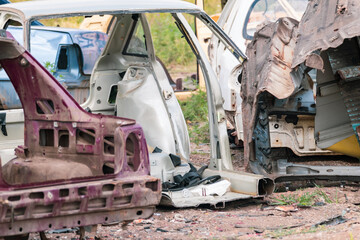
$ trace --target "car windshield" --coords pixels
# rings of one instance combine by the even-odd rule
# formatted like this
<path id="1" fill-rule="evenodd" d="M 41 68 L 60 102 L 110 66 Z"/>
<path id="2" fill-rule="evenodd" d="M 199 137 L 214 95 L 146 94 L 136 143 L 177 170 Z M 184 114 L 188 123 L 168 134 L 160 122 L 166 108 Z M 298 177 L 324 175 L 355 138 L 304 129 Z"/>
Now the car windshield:
<path id="1" fill-rule="evenodd" d="M 284 17 L 290 17 L 295 19 L 300 20 L 308 4 L 308 0 L 255 0 L 248 11 L 244 26 L 243 32 L 244 38 L 250 40 L 252 39 L 258 25 L 267 22 L 274 22 L 278 19 Z"/>

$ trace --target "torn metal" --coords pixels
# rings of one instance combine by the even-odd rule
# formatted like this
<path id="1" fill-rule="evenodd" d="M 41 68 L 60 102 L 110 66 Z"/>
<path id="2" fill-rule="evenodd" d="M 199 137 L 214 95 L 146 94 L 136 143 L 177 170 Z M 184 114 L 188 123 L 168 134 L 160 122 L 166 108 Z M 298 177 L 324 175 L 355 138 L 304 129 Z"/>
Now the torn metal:
<path id="1" fill-rule="evenodd" d="M 261 29 L 263 35 L 266 34 L 272 35 L 271 30 L 267 34 L 266 29 L 262 29 L 269 22 L 274 22 L 281 17 L 289 17 L 299 20 L 306 8 L 308 0 L 290 1 L 284 1 L 280 0 L 272 1 L 259 0 L 245 1 L 230 0 L 225 7 L 219 19 L 218 23 L 237 45 L 241 49 L 246 49 L 247 44 L 254 38 L 254 31 Z M 230 139 L 241 146 L 244 132 L 243 127 L 242 100 L 240 96 L 241 80 L 238 74 L 230 74 L 230 72 L 235 72 L 243 70 L 237 64 L 237 63 L 216 38 L 213 37 L 209 49 L 211 63 L 214 70 L 218 74 L 223 98 L 224 100 L 223 105 L 227 115 L 228 127 L 233 134 Z M 270 141 L 270 146 L 278 148 L 289 148 L 292 152 L 298 156 L 310 156 L 324 154 L 332 154 L 330 151 L 322 150 L 316 146 L 314 137 L 311 137 L 314 127 L 310 122 L 309 117 L 299 119 L 296 132 L 293 131 L 292 124 L 288 122 L 283 118 L 270 117 L 269 121 Z M 287 109 L 296 107 L 297 104 L 304 103 L 303 108 L 311 105 L 311 92 L 300 93 L 289 103 L 285 100 L 278 101 L 275 106 L 279 109 L 283 107 Z M 258 46 L 260 52 L 257 52 L 258 59 L 254 60 L 259 64 L 261 64 L 262 58 L 269 55 L 271 43 L 261 40 L 259 40 L 269 48 Z M 291 59 L 291 56 L 279 56 L 280 62 L 278 70 L 273 69 L 271 73 L 273 78 L 282 78 L 281 73 L 281 61 Z M 283 52 L 284 50 L 279 43 L 274 43 L 273 51 Z M 273 94 L 282 94 L 273 83 L 266 85 L 273 88 Z M 306 102 L 294 100 L 303 96 L 306 98 Z M 292 83 L 288 82 L 286 86 L 279 85 L 281 87 L 287 87 L 290 91 Z M 290 67 L 291 63 L 287 62 L 287 72 L 291 71 Z M 280 37 L 284 34 L 279 32 L 276 36 Z M 286 45 L 286 40 L 284 44 L 288 50 L 292 48 Z M 255 67 L 260 72 L 261 65 Z M 265 76 L 267 70 L 263 70 Z M 266 28 L 271 28 L 269 24 Z M 308 142 L 307 138 L 312 138 Z M 281 83 L 285 83 L 284 79 Z"/>
<path id="2" fill-rule="evenodd" d="M 290 18 L 283 18 L 274 23 L 266 25 L 255 33 L 254 40 L 248 46 L 247 50 L 248 60 L 244 65 L 244 70 L 241 89 L 242 103 L 242 113 L 244 128 L 244 152 L 246 160 L 254 161 L 256 156 L 249 154 L 253 149 L 250 148 L 253 141 L 257 141 L 257 146 L 262 145 L 258 150 L 269 156 L 271 150 L 269 134 L 269 123 L 267 110 L 265 104 L 267 92 L 268 93 L 279 99 L 284 99 L 290 96 L 293 92 L 299 88 L 302 79 L 292 79 L 290 75 L 293 56 L 293 52 L 296 42 L 296 37 L 294 29 L 298 26 L 298 22 Z M 260 164 L 270 171 L 272 167 L 270 162 L 265 160 L 266 156 L 263 156 Z M 256 130 L 258 134 L 254 140 L 253 135 Z"/>
<path id="3" fill-rule="evenodd" d="M 310 1 L 301 21 L 298 31 L 298 42 L 294 50 L 294 58 L 292 62 L 293 69 L 302 63 L 310 60 L 311 55 L 319 51 L 323 51 L 330 48 L 336 48 L 343 44 L 344 40 L 359 36 L 359 24 L 360 20 L 358 17 L 360 13 L 360 6 L 358 0 L 313 0 L 315 1 Z M 316 69 L 323 69 L 321 67 Z"/>
<path id="4" fill-rule="evenodd" d="M 284 125 L 283 120 L 290 126 L 295 133 L 297 143 L 300 148 L 321 149 L 325 153 L 342 154 L 356 158 L 360 158 L 359 136 L 360 114 L 358 110 L 360 105 L 359 98 L 359 71 L 360 59 L 359 40 L 360 30 L 357 17 L 360 12 L 360 4 L 356 1 L 346 1 L 338 0 L 328 1 L 316 0 L 310 2 L 304 15 L 299 24 L 294 20 L 287 18 L 280 19 L 277 23 L 268 24 L 261 28 L 255 35 L 255 39 L 249 46 L 247 52 L 249 59 L 244 68 L 245 72 L 242 84 L 245 150 L 245 157 L 249 162 L 249 166 L 253 171 L 277 178 L 277 181 L 286 181 L 290 179 L 304 179 L 321 180 L 325 179 L 351 181 L 359 181 L 359 167 L 308 166 L 291 162 L 293 158 L 287 150 L 277 148 L 269 142 L 272 137 L 268 128 L 273 127 L 279 128 Z M 307 146 L 304 141 L 306 135 L 310 137 Z M 307 119 L 308 124 L 304 126 L 304 119 Z M 341 156 L 344 160 L 349 157 Z"/>

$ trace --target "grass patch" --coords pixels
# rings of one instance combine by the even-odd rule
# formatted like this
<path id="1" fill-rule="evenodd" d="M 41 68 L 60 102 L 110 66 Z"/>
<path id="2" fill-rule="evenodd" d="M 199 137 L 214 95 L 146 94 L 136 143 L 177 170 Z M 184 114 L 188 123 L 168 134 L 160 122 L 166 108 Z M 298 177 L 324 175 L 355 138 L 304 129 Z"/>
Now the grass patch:
<path id="1" fill-rule="evenodd" d="M 321 231 L 326 231 L 326 227 L 324 226 L 316 226 L 318 227 L 313 227 L 302 229 L 282 229 L 276 230 L 268 234 L 268 237 L 275 238 L 280 238 L 297 234 L 302 234 L 313 233 Z"/>
<path id="2" fill-rule="evenodd" d="M 188 99 L 179 103 L 181 107 L 188 126 L 189 133 L 191 141 L 197 144 L 200 143 L 209 143 L 210 139 L 209 138 L 209 131 L 208 114 L 207 103 L 206 92 L 200 91 L 195 93 Z"/>
<path id="3" fill-rule="evenodd" d="M 175 24 L 175 20 L 170 14 L 166 13 L 155 13 L 153 14 L 147 14 L 148 19 L 151 29 L 152 35 L 157 37 L 153 39 L 154 46 L 156 54 L 164 63 L 166 66 L 173 65 L 178 65 L 185 66 L 192 65 L 196 64 L 195 56 L 188 44 L 183 35 Z M 194 20 L 188 19 L 191 26 L 194 26 Z"/>
<path id="4" fill-rule="evenodd" d="M 39 21 L 46 26 L 56 27 L 69 28 L 74 28 L 78 29 L 83 21 L 84 20 L 84 16 L 81 16 L 77 17 L 69 17 L 61 18 L 47 19 L 43 19 Z"/>
<path id="5" fill-rule="evenodd" d="M 318 187 L 315 188 L 317 189 L 313 192 L 306 192 L 302 194 L 295 194 L 297 193 L 291 194 L 286 195 L 281 193 L 280 197 L 272 199 L 271 205 L 287 205 L 308 206 L 315 206 L 315 203 L 319 202 L 332 203 L 336 203 L 339 201 L 336 199 L 334 200 L 330 198 L 327 194 Z"/>

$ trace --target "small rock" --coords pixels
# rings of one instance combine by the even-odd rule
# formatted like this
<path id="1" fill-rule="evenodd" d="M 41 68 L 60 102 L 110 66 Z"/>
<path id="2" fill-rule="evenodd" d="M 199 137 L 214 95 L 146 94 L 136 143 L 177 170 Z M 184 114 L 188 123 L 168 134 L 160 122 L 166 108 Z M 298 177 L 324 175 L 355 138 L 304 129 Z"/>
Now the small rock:
<path id="1" fill-rule="evenodd" d="M 180 214 L 175 214 L 174 217 L 175 220 L 179 222 L 186 222 L 186 219 Z"/>
<path id="2" fill-rule="evenodd" d="M 159 228 L 158 229 L 157 227 L 156 232 L 169 232 L 167 230 Z"/>
<path id="3" fill-rule="evenodd" d="M 290 205 L 292 206 L 278 206 L 274 209 L 276 210 L 284 212 L 295 212 L 299 210 L 294 206 Z"/>
<path id="4" fill-rule="evenodd" d="M 254 229 L 254 232 L 258 234 L 260 234 L 264 232 L 264 229 Z"/>

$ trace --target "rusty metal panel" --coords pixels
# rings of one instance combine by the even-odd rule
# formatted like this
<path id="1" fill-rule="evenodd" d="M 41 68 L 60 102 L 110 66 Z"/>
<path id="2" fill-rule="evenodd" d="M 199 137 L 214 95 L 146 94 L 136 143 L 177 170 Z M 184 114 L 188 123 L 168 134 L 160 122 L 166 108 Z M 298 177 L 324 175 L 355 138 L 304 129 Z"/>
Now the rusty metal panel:
<path id="1" fill-rule="evenodd" d="M 302 79 L 292 79 L 290 75 L 293 56 L 293 52 L 296 42 L 295 30 L 299 22 L 290 18 L 283 18 L 274 23 L 267 24 L 255 34 L 254 39 L 248 46 L 247 51 L 248 61 L 245 62 L 241 94 L 243 101 L 243 111 L 244 135 L 244 142 L 248 143 L 252 141 L 253 132 L 258 105 L 259 95 L 264 92 L 268 92 L 280 100 L 289 97 L 300 85 Z M 245 155 L 249 154 L 248 146 L 245 146 Z"/>
<path id="2" fill-rule="evenodd" d="M 341 45 L 345 39 L 354 37 L 360 35 L 360 2 L 357 0 L 314 0 L 309 2 L 307 9 L 303 16 L 298 29 L 298 39 L 296 47 L 294 51 L 294 59 L 291 67 L 295 67 L 306 61 L 313 52 L 319 50 L 323 51 L 330 48 L 335 48 Z"/>
<path id="3" fill-rule="evenodd" d="M 143 218 L 150 217 L 154 210 L 154 206 L 158 204 L 158 191 L 160 184 L 158 180 L 150 176 L 137 179 L 130 178 L 112 179 L 72 184 L 64 184 L 55 186 L 12 191 L 0 191 L 0 236 L 13 235 L 37 231 L 43 231 L 49 229 L 60 229 L 64 227 L 93 225 L 102 222 L 112 222 L 130 220 L 141 217 Z"/>
<path id="4" fill-rule="evenodd" d="M 5 31 L 0 31 L 0 63 L 7 73 L 23 105 L 25 122 L 24 135 L 24 146 L 20 146 L 15 149 L 16 157 L 3 166 L 0 172 L 0 236 L 10 236 L 56 228 L 83 226 L 112 221 L 130 220 L 141 217 L 149 217 L 161 199 L 161 187 L 159 179 L 149 176 L 150 168 L 147 146 L 142 129 L 134 120 L 86 112 L 80 106 L 52 75 L 47 71 Z"/>

